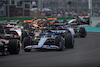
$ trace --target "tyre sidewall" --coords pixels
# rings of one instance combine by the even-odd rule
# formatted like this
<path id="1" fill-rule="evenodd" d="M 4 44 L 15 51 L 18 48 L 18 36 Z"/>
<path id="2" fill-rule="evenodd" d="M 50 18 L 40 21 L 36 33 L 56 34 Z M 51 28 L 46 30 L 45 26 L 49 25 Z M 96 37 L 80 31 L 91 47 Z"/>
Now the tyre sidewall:
<path id="1" fill-rule="evenodd" d="M 19 54 L 20 50 L 20 41 L 16 39 L 13 39 L 12 41 L 11 39 L 8 45 L 8 50 L 10 54 Z"/>

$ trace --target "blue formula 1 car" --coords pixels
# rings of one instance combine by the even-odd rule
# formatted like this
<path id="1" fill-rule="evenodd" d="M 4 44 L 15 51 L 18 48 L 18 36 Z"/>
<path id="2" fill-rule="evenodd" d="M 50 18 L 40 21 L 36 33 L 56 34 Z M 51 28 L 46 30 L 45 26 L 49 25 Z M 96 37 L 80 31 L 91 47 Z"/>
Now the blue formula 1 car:
<path id="1" fill-rule="evenodd" d="M 74 36 L 70 33 L 69 33 L 67 29 L 62 29 L 64 28 L 60 29 L 59 27 L 56 27 L 56 29 L 53 29 L 53 27 L 51 28 L 47 28 L 43 30 L 42 31 L 41 37 L 40 38 L 33 36 L 29 36 L 24 38 L 22 44 L 22 45 L 24 48 L 25 52 L 29 52 L 33 49 L 54 49 L 63 51 L 65 48 L 73 48 L 74 46 Z"/>

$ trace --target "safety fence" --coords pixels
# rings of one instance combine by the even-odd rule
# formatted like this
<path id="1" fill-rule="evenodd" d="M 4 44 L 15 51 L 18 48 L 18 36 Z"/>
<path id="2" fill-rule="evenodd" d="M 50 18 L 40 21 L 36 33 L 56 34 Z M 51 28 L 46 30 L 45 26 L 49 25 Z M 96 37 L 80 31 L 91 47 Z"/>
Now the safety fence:
<path id="1" fill-rule="evenodd" d="M 73 17 L 78 15 L 83 16 L 90 16 L 89 4 L 88 0 L 0 0 L 0 17 L 6 17 L 10 18 L 15 17 Z M 100 5 L 100 0 L 92 0 L 92 16 L 100 16 L 100 7 L 99 9 Z"/>

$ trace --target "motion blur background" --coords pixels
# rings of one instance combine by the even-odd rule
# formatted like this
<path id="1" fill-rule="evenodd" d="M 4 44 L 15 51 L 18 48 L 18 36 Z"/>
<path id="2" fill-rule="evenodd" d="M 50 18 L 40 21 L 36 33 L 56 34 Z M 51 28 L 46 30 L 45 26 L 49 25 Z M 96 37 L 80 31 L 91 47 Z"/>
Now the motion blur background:
<path id="1" fill-rule="evenodd" d="M 88 0 L 0 0 L 0 17 L 4 17 L 8 18 L 15 17 L 72 17 L 77 15 L 82 16 L 90 16 L 89 4 Z M 100 5 L 100 0 L 92 0 L 92 16 L 100 16 L 100 7 L 99 9 Z"/>

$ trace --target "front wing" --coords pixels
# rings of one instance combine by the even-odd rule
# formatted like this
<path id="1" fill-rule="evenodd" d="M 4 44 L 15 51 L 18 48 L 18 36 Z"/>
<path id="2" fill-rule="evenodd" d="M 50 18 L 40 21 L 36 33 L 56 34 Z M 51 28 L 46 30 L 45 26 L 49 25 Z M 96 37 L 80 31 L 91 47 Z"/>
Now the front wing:
<path id="1" fill-rule="evenodd" d="M 42 49 L 40 48 L 49 49 L 59 49 L 59 47 L 55 45 L 43 45 L 42 47 L 38 47 L 38 45 L 30 45 L 28 46 L 27 46 L 23 49 Z"/>

